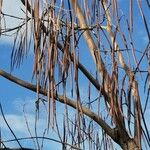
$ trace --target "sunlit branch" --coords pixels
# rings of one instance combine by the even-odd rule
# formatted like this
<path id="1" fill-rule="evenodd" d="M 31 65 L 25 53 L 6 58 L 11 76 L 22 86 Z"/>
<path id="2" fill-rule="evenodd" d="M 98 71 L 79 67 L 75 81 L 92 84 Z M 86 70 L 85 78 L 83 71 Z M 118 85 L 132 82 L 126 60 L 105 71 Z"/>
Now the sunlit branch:
<path id="1" fill-rule="evenodd" d="M 90 82 L 94 85 L 97 90 L 101 90 L 100 91 L 104 97 L 106 101 L 108 101 L 108 97 L 103 87 L 101 86 L 100 85 L 96 79 L 94 79 L 94 78 L 82 64 L 77 60 L 76 61 L 77 65 L 78 63 L 78 67 L 81 71 L 87 78 L 87 80 L 88 78 Z M 29 12 L 29 13 L 33 15 L 34 14 L 34 10 L 30 8 L 32 7 L 30 5 L 27 1 L 27 9 Z M 41 23 L 42 30 L 47 34 L 47 30 L 44 24 L 45 23 Z M 63 48 L 61 44 L 61 42 L 60 44 L 57 40 L 57 46 L 63 53 Z M 69 54 L 72 62 L 73 60 L 74 62 L 74 57 L 72 53 L 71 55 L 70 51 Z M 24 5 L 25 5 L 25 1 L 23 0 L 21 0 Z M 105 29 L 105 26 L 100 27 L 104 29 Z"/>

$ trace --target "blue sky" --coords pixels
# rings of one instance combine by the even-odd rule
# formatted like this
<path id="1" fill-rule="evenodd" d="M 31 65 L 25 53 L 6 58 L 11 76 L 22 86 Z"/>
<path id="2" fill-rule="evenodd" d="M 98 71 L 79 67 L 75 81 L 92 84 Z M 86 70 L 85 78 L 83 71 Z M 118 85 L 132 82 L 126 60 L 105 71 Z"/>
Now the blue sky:
<path id="1" fill-rule="evenodd" d="M 35 105 L 36 94 L 13 83 L 1 77 L 0 78 L 0 101 L 3 107 L 4 112 L 7 119 L 17 137 L 29 136 L 27 129 L 26 123 L 23 114 L 23 107 L 25 104 L 26 111 L 26 115 L 28 116 L 30 128 L 34 135 L 34 131 Z M 0 42 L 0 49 L 1 53 L 0 58 L 0 69 L 4 69 L 6 71 L 10 72 L 10 57 L 12 48 L 13 38 L 7 39 L 5 37 L 1 37 Z M 135 28 L 134 32 L 136 33 L 133 37 L 135 41 L 136 45 L 135 49 L 143 51 L 145 47 L 147 42 L 148 42 L 148 38 L 145 31 L 141 30 L 143 24 L 138 17 L 138 11 L 135 6 L 133 10 L 134 14 L 135 23 L 134 21 Z M 13 75 L 17 76 L 27 81 L 31 81 L 32 73 L 31 75 L 32 69 L 32 63 L 33 57 L 32 59 L 33 54 L 31 51 L 26 60 L 25 60 L 20 68 L 13 71 Z M 83 56 L 84 52 L 87 48 L 83 40 L 79 46 L 80 48 L 79 50 L 81 55 L 80 58 L 81 62 L 88 68 L 94 75 L 93 68 L 94 63 L 90 61 L 91 57 L 88 52 Z M 20 11 L 21 6 L 16 0 L 12 0 L 12 7 L 9 6 L 10 0 L 4 0 L 5 6 L 4 7 L 8 14 L 16 12 L 21 16 Z M 13 137 L 3 121 L 1 114 L 0 119 L 1 124 L 0 126 L 3 140 L 8 139 L 14 138 Z M 41 135 L 46 126 L 46 121 L 45 123 L 46 118 L 45 111 L 42 111 L 43 106 L 41 106 L 41 115 L 39 121 L 39 135 Z M 82 91 L 81 97 L 86 100 L 87 96 L 85 94 L 88 89 L 84 88 L 88 86 L 87 80 L 80 74 L 80 80 L 81 86 L 80 90 Z M 60 123 L 61 128 L 63 128 L 62 119 L 64 115 L 63 112 L 64 106 L 58 104 L 58 116 Z M 119 0 L 120 6 L 123 12 L 127 12 L 126 17 L 128 16 L 128 11 L 126 11 L 128 7 L 128 0 Z M 47 150 L 50 144 L 52 150 L 58 150 L 61 146 L 52 141 L 45 144 Z M 145 15 L 149 18 L 147 23 L 150 24 L 150 17 L 148 8 L 145 7 Z M 8 26 L 14 26 L 19 23 L 11 20 L 11 21 L 8 20 Z M 52 138 L 58 139 L 55 132 L 51 130 L 48 135 L 52 135 Z M 26 141 L 22 142 L 26 147 L 33 145 Z M 8 146 L 17 146 L 17 143 L 9 143 Z M 146 115 L 149 117 L 150 113 L 150 109 L 148 110 Z M 93 99 L 97 93 L 93 91 Z M 138 79 L 142 82 L 141 78 L 139 76 Z M 141 54 L 137 54 L 137 58 L 141 58 L 138 56 Z M 150 107 L 150 103 L 148 103 L 148 109 Z M 141 96 L 143 96 L 143 92 L 141 92 Z M 123 25 L 126 22 L 122 22 Z M 146 64 L 142 64 L 143 67 Z M 74 113 L 70 113 L 71 116 Z M 143 4 L 144 8 L 144 1 Z"/>

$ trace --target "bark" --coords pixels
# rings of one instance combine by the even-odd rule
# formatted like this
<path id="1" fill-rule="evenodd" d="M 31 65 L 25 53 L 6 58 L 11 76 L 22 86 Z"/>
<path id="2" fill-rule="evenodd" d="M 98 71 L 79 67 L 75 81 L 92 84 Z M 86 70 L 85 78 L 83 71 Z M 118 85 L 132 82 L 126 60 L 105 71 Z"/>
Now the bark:
<path id="1" fill-rule="evenodd" d="M 129 141 L 125 141 L 127 142 L 122 144 L 122 149 L 125 150 L 142 150 L 139 148 L 138 147 L 134 141 L 132 140 L 127 140 Z"/>

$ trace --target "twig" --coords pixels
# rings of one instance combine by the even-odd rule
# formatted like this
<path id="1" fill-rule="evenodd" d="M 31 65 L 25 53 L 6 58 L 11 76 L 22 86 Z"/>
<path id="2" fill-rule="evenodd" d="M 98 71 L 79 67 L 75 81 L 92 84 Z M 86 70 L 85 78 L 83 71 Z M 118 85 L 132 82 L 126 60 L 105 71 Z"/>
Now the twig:
<path id="1" fill-rule="evenodd" d="M 22 150 L 22 147 L 16 136 L 9 125 L 4 115 L 1 103 L 0 104 L 0 110 L 3 118 L 6 124 L 11 132 L 15 138 L 15 139 Z"/>
<path id="2" fill-rule="evenodd" d="M 68 143 L 57 140 L 52 138 L 45 137 L 41 136 L 43 137 L 38 136 L 40 137 L 30 137 L 18 138 L 19 141 L 22 140 L 35 139 L 33 138 L 37 139 L 35 138 L 48 140 L 52 141 L 62 144 L 62 143 L 67 145 L 74 149 L 78 150 L 82 150 L 79 148 L 78 148 L 75 146 Z M 10 140 L 2 141 L 6 143 L 16 141 L 16 139 L 12 139 Z"/>

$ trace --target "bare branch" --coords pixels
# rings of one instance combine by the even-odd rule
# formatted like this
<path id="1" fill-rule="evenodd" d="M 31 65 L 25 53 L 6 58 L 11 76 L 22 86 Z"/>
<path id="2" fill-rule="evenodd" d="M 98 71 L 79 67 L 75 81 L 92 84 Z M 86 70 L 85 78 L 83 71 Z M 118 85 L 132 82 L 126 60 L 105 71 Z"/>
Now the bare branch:
<path id="1" fill-rule="evenodd" d="M 110 137 L 116 141 L 115 130 L 110 127 L 107 123 L 96 114 L 89 109 L 83 106 L 81 106 L 82 110 L 82 112 L 93 120 L 101 126 Z M 2 76 L 7 79 L 15 83 L 32 91 L 35 92 L 38 90 L 36 88 L 37 86 L 24 81 L 20 79 L 15 77 L 8 73 L 2 70 L 0 70 L 0 76 Z M 59 95 L 54 93 L 54 98 L 58 101 L 62 103 L 66 104 L 71 107 L 75 109 L 77 109 L 76 101 L 74 100 L 72 100 L 66 97 L 65 100 L 63 95 Z M 47 90 L 45 89 L 40 88 L 39 91 L 40 94 L 47 96 Z"/>

